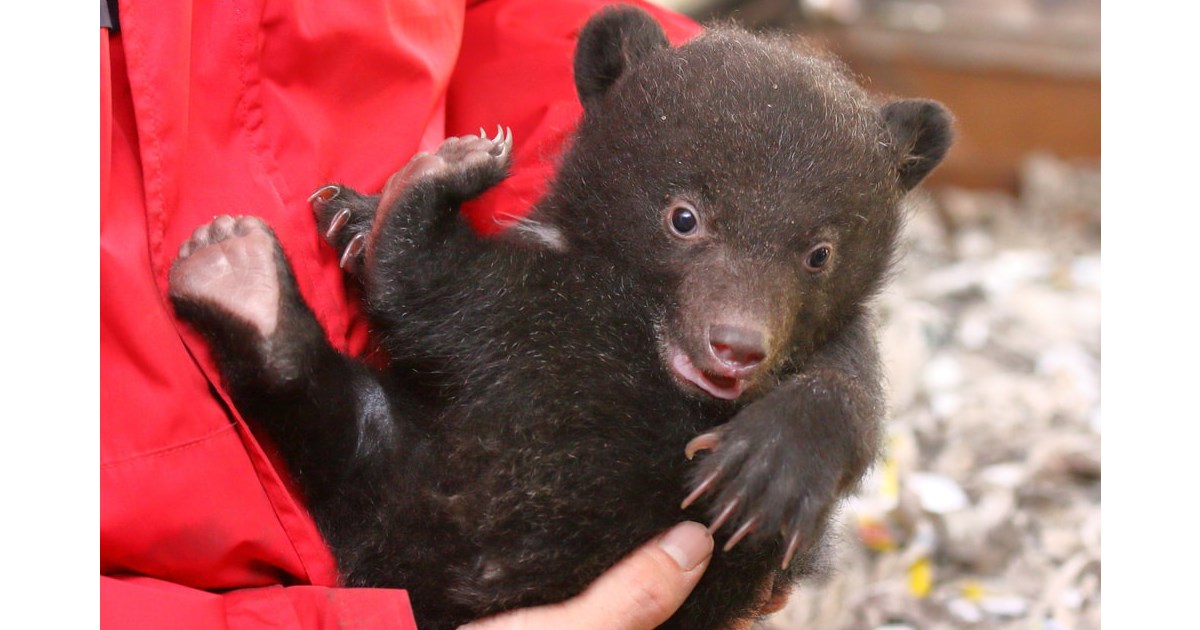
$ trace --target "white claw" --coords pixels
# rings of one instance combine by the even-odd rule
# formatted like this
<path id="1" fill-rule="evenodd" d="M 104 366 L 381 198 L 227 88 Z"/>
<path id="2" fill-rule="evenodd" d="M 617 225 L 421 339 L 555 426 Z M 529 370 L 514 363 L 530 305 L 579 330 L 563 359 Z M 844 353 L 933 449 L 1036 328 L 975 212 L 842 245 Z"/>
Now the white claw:
<path id="1" fill-rule="evenodd" d="M 501 125 L 497 125 L 497 134 L 495 138 L 493 138 L 493 142 L 497 141 L 501 139 L 503 135 L 503 129 Z"/>
<path id="2" fill-rule="evenodd" d="M 315 191 L 308 197 L 307 202 L 311 204 L 315 201 L 319 199 L 323 202 L 327 202 L 340 195 L 341 189 L 338 185 L 329 185 L 323 186 Z"/>
<path id="3" fill-rule="evenodd" d="M 485 131 L 483 127 L 481 127 L 480 130 L 480 137 L 483 139 L 487 139 L 486 131 Z"/>
<path id="4" fill-rule="evenodd" d="M 350 262 L 361 252 L 365 243 L 365 234 L 358 234 L 351 239 L 342 254 L 339 261 L 339 267 L 345 270 Z"/>
<path id="5" fill-rule="evenodd" d="M 505 127 L 505 138 L 504 142 L 509 149 L 512 145 L 512 135 L 511 128 Z"/>
<path id="6" fill-rule="evenodd" d="M 350 216 L 350 210 L 346 208 L 342 208 L 333 218 L 325 234 L 325 239 L 333 239 L 341 228 L 345 226 Z"/>

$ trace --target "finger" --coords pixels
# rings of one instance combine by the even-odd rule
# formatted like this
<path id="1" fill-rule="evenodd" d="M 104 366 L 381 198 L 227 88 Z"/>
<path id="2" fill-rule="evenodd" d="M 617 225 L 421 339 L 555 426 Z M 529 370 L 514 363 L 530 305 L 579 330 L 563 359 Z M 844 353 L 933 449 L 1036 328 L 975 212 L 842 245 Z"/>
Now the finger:
<path id="1" fill-rule="evenodd" d="M 599 620 L 598 627 L 626 630 L 649 630 L 665 622 L 683 603 L 706 569 L 713 550 L 714 541 L 701 524 L 685 521 L 638 549 L 596 580 L 578 599 L 579 614 Z"/>
<path id="2" fill-rule="evenodd" d="M 700 579 L 711 557 L 714 543 L 703 525 L 685 521 L 639 548 L 603 574 L 580 595 L 559 604 L 516 611 L 464 626 L 465 630 L 499 630 L 545 628 L 569 628 L 581 630 L 651 630 L 664 622 L 677 610 Z"/>

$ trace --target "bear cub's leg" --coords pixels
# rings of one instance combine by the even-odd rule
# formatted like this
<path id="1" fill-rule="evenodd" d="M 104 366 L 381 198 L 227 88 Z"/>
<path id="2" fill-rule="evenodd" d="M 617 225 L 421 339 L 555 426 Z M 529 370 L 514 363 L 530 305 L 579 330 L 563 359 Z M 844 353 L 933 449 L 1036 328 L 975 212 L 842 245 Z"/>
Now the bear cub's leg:
<path id="1" fill-rule="evenodd" d="M 359 276 L 378 243 L 385 224 L 398 213 L 411 213 L 418 215 L 407 219 L 438 219 L 437 214 L 456 207 L 463 201 L 473 198 L 505 178 L 511 158 L 512 132 L 498 129 L 495 137 L 490 139 L 482 129 L 480 136 L 448 137 L 435 153 L 422 152 L 417 154 L 399 171 L 391 176 L 380 195 L 366 196 L 342 185 L 330 184 L 319 189 L 309 198 L 322 236 L 339 254 L 340 265 L 350 276 Z M 427 195 L 408 194 L 418 187 Z"/>
<path id="2" fill-rule="evenodd" d="M 237 409 L 267 430 L 302 486 L 313 511 L 329 535 L 339 518 L 331 501 L 346 494 L 341 491 L 347 472 L 357 466 L 369 470 L 375 461 L 385 461 L 395 444 L 396 428 L 391 396 L 371 368 L 336 351 L 300 294 L 289 264 L 272 230 L 259 218 L 222 216 L 197 229 L 182 246 L 170 273 L 170 297 L 178 314 L 206 339 Z"/>

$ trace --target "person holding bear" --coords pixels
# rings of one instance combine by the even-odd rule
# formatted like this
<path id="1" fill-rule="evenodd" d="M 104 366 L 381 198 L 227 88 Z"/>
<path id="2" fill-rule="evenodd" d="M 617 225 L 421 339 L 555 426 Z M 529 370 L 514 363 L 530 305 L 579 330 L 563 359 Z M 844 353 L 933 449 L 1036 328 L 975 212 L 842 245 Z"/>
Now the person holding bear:
<path id="1" fill-rule="evenodd" d="M 439 139 L 478 115 L 472 104 L 499 102 L 500 120 L 522 119 L 507 101 L 461 97 L 488 89 L 498 67 L 473 75 L 470 50 L 507 51 L 468 25 L 454 76 L 439 71 L 437 45 L 424 50 L 413 85 L 443 101 L 408 112 L 425 126 L 416 148 L 429 148 L 399 174 L 402 202 L 388 208 L 345 187 L 323 188 L 314 195 L 321 228 L 287 210 L 302 196 L 303 174 L 373 189 L 372 165 L 345 158 L 340 142 L 385 163 L 405 131 L 364 123 L 363 117 L 404 99 L 386 93 L 407 65 L 388 58 L 396 28 L 365 48 L 365 65 L 319 51 L 342 41 L 345 28 L 365 16 L 280 12 L 277 7 L 199 7 L 229 29 L 116 40 L 105 79 L 123 89 L 101 94 L 106 174 L 128 194 L 113 193 L 105 179 L 108 226 L 146 233 L 151 296 L 168 286 L 177 313 L 195 328 L 144 326 L 138 333 L 186 349 L 228 421 L 196 425 L 178 408 L 163 425 L 138 426 L 101 446 L 108 489 L 167 464 L 177 480 L 215 453 L 227 464 L 197 471 L 222 493 L 190 493 L 184 502 L 148 483 L 149 497 L 172 500 L 174 527 L 138 531 L 130 525 L 137 501 L 117 501 L 102 531 L 102 591 L 134 603 L 144 587 L 194 606 L 254 617 L 299 610 L 329 617 L 350 610 L 393 618 L 408 602 L 393 589 L 328 589 L 339 578 L 276 460 L 286 459 L 337 554 L 344 584 L 415 588 L 427 616 L 448 627 L 500 610 L 568 598 L 547 608 L 513 612 L 486 623 L 523 624 L 569 614 L 580 621 L 620 603 L 613 586 L 645 584 L 629 626 L 662 622 L 708 564 L 713 542 L 695 523 L 680 524 L 600 573 L 634 545 L 606 533 L 586 502 L 624 506 L 624 527 L 647 537 L 679 518 L 672 506 L 689 465 L 663 458 L 688 440 L 687 459 L 702 451 L 684 509 L 700 498 L 716 532 L 733 517 L 726 552 L 747 536 L 755 538 L 754 554 L 721 555 L 721 578 L 700 584 L 725 595 L 691 598 L 681 628 L 752 616 L 772 591 L 811 570 L 828 512 L 875 458 L 882 403 L 867 303 L 891 265 L 901 214 L 899 199 L 939 162 L 949 144 L 949 116 L 939 104 L 915 99 L 877 106 L 830 63 L 727 30 L 673 53 L 655 19 L 641 12 L 606 12 L 581 34 L 574 78 L 588 115 L 552 191 L 529 222 L 520 218 L 550 168 L 523 168 L 463 213 L 479 231 L 498 231 L 515 218 L 534 254 L 496 253 L 477 238 L 456 235 L 454 245 L 496 256 L 468 284 L 500 283 L 495 293 L 558 316 L 513 334 L 617 344 L 584 350 L 545 397 L 568 407 L 541 406 L 541 467 L 595 437 L 625 469 L 552 466 L 560 474 L 541 486 L 498 461 L 512 414 L 511 399 L 474 397 L 476 411 L 509 409 L 465 431 L 421 413 L 422 369 L 390 382 L 343 358 L 362 351 L 362 328 L 336 317 L 355 308 L 325 258 L 352 273 L 365 265 L 364 299 L 393 359 L 468 361 L 498 335 L 487 303 L 445 305 L 477 311 L 463 331 L 435 313 L 416 316 L 404 292 L 447 270 L 455 249 L 436 248 L 402 262 L 446 212 L 502 180 L 511 158 L 511 133 Z M 145 340 L 119 334 L 137 319 L 122 301 L 102 310 L 102 354 L 136 377 L 105 392 L 113 410 L 132 401 L 170 402 L 188 374 L 154 373 L 155 352 L 137 355 Z M 634 383 L 652 383 L 621 394 L 625 409 L 605 420 L 603 395 L 591 398 L 595 414 L 578 415 L 576 384 L 604 381 L 591 357 L 615 357 Z M 538 536 L 536 497 L 564 497 L 591 480 L 601 482 L 560 514 L 581 516 L 548 528 L 556 542 L 574 530 L 574 550 L 560 554 Z M 518 129 L 537 159 L 546 158 L 574 124 L 570 109 L 545 108 L 533 128 Z M 230 523 L 212 522 L 215 504 L 274 516 L 282 527 L 228 548 Z M 468 450 L 497 437 L 490 457 L 449 460 L 485 467 L 457 483 L 437 454 L 465 436 Z M 540 262 L 515 270 L 570 289 L 545 296 L 511 291 L 499 269 L 528 255 Z M 115 282 L 141 270 L 114 245 L 132 232 L 102 233 L 102 281 Z M 472 401 L 471 387 L 502 382 L 522 364 L 492 359 L 486 379 L 462 381 L 453 399 Z M 460 25 L 417 10 L 402 21 L 423 35 Z M 228 53 L 233 73 L 203 54 L 173 67 L 171 53 L 196 48 Z M 448 532 L 491 526 L 499 536 L 477 549 Z M 512 24 L 522 13 L 497 3 L 476 8 L 498 24 Z M 258 477 L 261 493 L 221 482 L 248 465 Z M 152 553 L 161 540 L 204 543 L 182 557 Z M 254 440 L 240 414 L 264 423 L 279 452 Z M 610 310 L 578 318 L 564 293 Z M 576 248 L 591 254 L 582 268 L 551 257 Z M 131 35 L 153 16 L 135 10 L 122 16 Z M 569 417 L 574 436 L 551 437 L 555 417 Z M 651 68 L 611 90 L 619 76 L 644 60 Z M 685 138 L 703 159 L 680 161 L 675 150 Z M 371 466 L 375 450 L 395 448 L 401 459 Z M 189 235 L 187 222 L 209 212 L 222 215 Z M 291 397 L 271 392 L 292 381 L 313 385 Z M 663 233 L 675 235 L 669 258 L 654 256 Z M 299 42 L 310 56 L 292 60 L 279 46 Z M 491 504 L 516 509 L 521 518 L 497 521 Z M 216 601 L 168 584 L 228 593 Z M 310 252 L 319 233 L 339 251 Z M 663 579 L 645 583 L 633 577 L 656 567 Z M 321 109 L 326 94 L 341 98 L 343 109 Z M 641 411 L 644 432 L 621 433 Z M 179 242 L 179 261 L 169 271 L 163 263 Z M 423 491 L 369 493 L 396 484 Z M 364 237 L 400 245 L 361 248 Z M 585 333 L 552 322 L 584 322 Z M 666 367 L 643 350 L 658 347 Z M 501 74 L 504 91 L 521 80 Z M 394 212 L 379 228 L 374 213 Z M 637 119 L 639 134 L 621 131 Z"/>
<path id="2" fill-rule="evenodd" d="M 717 629 L 758 614 L 764 581 L 777 592 L 819 568 L 828 516 L 877 457 L 884 404 L 870 305 L 894 261 L 904 212 L 902 197 L 938 164 L 950 143 L 949 115 L 939 103 L 921 99 L 879 100 L 865 93 L 834 61 L 790 42 L 722 26 L 675 48 L 651 14 L 628 7 L 597 12 L 579 33 L 573 77 L 586 113 L 546 195 L 515 226 L 492 238 L 481 237 L 465 221 L 459 207 L 507 178 L 513 145 L 510 130 L 447 138 L 435 152 L 418 152 L 375 198 L 338 182 L 310 195 L 321 233 L 356 287 L 387 365 L 382 371 L 333 348 L 297 285 L 286 254 L 263 217 L 223 215 L 198 228 L 182 246 L 168 277 L 176 313 L 207 340 L 233 401 L 281 451 L 334 553 L 345 585 L 409 588 L 421 625 L 447 629 L 499 612 L 570 599 L 642 540 L 677 522 L 680 508 L 722 534 L 724 549 L 695 593 L 665 627 Z"/>
<path id="3" fill-rule="evenodd" d="M 317 628 L 353 621 L 363 628 L 413 628 L 406 594 L 394 589 L 340 589 L 331 557 L 269 445 L 258 443 L 226 396 L 205 351 L 174 318 L 165 299 L 167 270 L 177 248 L 196 224 L 226 210 L 267 215 L 298 266 L 298 280 L 331 338 L 345 351 L 362 352 L 366 334 L 342 285 L 336 258 L 316 239 L 305 199 L 312 185 L 335 174 L 366 188 L 378 187 L 409 155 L 484 121 L 504 120 L 522 133 L 529 151 L 519 154 L 511 184 L 473 207 L 475 223 L 485 230 L 537 192 L 559 147 L 580 113 L 569 74 L 574 30 L 604 3 L 588 0 L 553 4 L 527 0 L 503 0 L 460 4 L 417 0 L 371 3 L 273 2 L 266 0 L 191 5 L 111 3 L 111 27 L 101 29 L 101 620 L 104 627 L 246 628 L 271 627 Z M 570 603 L 515 613 L 476 625 L 481 628 L 564 627 L 652 628 L 674 611 L 706 568 L 713 542 L 701 525 L 685 523 L 646 544 Z M 687 19 L 649 6 L 679 41 L 699 32 Z"/>

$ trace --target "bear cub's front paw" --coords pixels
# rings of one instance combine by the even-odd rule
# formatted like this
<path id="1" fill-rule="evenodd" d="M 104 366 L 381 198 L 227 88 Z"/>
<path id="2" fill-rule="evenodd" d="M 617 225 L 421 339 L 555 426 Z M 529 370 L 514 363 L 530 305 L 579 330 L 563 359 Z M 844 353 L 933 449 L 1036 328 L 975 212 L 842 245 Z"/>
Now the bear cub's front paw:
<path id="1" fill-rule="evenodd" d="M 318 189 L 308 199 L 316 218 L 318 229 L 324 240 L 339 253 L 339 266 L 347 273 L 353 275 L 360 271 L 368 235 L 371 231 L 381 196 L 366 196 L 339 184 L 329 184 Z"/>
<path id="2" fill-rule="evenodd" d="M 791 426 L 777 418 L 772 408 L 752 405 L 743 410 L 731 421 L 693 439 L 686 447 L 685 454 L 690 460 L 702 451 L 692 475 L 691 492 L 681 505 L 684 510 L 703 496 L 709 496 L 707 512 L 712 519 L 709 529 L 714 535 L 728 523 L 736 527 L 723 546 L 727 552 L 748 536 L 761 539 L 779 532 L 786 544 L 781 567 L 786 569 L 799 549 L 804 554 L 816 551 L 826 515 L 835 503 L 836 484 L 819 455 L 806 450 L 803 443 L 791 434 Z"/>
<path id="3" fill-rule="evenodd" d="M 447 138 L 434 154 L 414 157 L 409 166 L 413 171 L 404 178 L 408 181 L 415 182 L 421 179 L 430 178 L 441 180 L 445 191 L 452 199 L 459 201 L 471 199 L 503 180 L 507 175 L 512 156 L 512 130 L 498 127 L 495 138 L 488 138 L 487 133 L 481 128 L 479 137 L 473 135 Z"/>
<path id="4" fill-rule="evenodd" d="M 324 240 L 338 252 L 340 267 L 353 277 L 361 271 L 372 234 L 377 228 L 377 213 L 383 212 L 386 219 L 394 203 L 403 197 L 406 191 L 423 182 L 434 182 L 451 202 L 459 202 L 471 199 L 507 177 L 512 153 L 512 131 L 498 128 L 495 138 L 489 138 L 482 128 L 480 136 L 448 137 L 434 153 L 422 152 L 414 155 L 404 167 L 390 177 L 380 195 L 366 196 L 340 184 L 329 184 L 321 187 L 308 198 L 316 217 L 318 228 Z"/>

